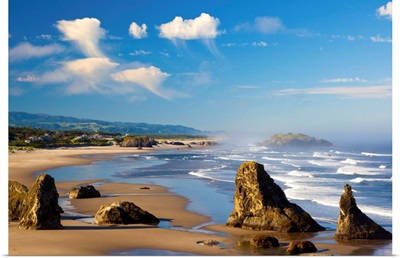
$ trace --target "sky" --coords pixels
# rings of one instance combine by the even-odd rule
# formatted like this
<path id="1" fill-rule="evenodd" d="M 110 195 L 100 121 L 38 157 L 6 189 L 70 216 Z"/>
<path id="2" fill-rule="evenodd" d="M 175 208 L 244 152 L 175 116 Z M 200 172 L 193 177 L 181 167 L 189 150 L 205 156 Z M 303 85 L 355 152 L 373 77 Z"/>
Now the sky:
<path id="1" fill-rule="evenodd" d="M 84 1 L 40 0 L 31 1 L 11 0 L 8 5 L 8 110 L 114 121 L 165 124 L 178 124 L 206 131 L 223 131 L 234 134 L 252 136 L 264 140 L 276 133 L 302 133 L 333 141 L 390 141 L 392 137 L 392 1 L 328 0 L 290 0 L 284 1 L 258 0 L 252 1 L 220 0 L 171 0 L 132 0 L 128 1 L 88 0 Z"/>

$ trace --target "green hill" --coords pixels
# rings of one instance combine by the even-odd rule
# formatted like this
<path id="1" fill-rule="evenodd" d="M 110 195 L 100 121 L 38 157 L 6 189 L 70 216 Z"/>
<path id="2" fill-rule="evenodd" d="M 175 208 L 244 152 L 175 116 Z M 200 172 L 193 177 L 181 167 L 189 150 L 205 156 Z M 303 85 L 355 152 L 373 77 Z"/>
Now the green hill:
<path id="1" fill-rule="evenodd" d="M 78 130 L 94 132 L 102 131 L 103 132 L 140 135 L 157 134 L 163 134 L 202 135 L 207 135 L 210 133 L 181 125 L 167 125 L 142 123 L 120 122 L 113 122 L 98 120 L 72 117 L 41 114 L 34 114 L 23 112 L 9 112 L 9 126 L 16 127 L 27 127 L 58 131 L 73 130 Z"/>

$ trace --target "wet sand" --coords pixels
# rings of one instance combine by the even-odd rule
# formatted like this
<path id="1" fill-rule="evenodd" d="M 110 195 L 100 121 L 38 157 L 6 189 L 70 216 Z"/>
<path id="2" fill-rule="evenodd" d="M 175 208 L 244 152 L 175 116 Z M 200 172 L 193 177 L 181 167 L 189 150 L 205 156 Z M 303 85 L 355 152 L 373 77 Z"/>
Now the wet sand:
<path id="1" fill-rule="evenodd" d="M 281 254 L 292 240 L 310 240 L 315 244 L 319 251 L 316 255 L 371 255 L 378 250 L 382 251 L 381 255 L 391 255 L 387 247 L 392 242 L 384 241 L 372 241 L 339 243 L 332 239 L 333 232 L 326 231 L 320 233 L 298 234 L 282 234 L 274 232 L 253 231 L 227 227 L 223 225 L 208 225 L 204 227 L 213 235 L 192 231 L 193 227 L 212 221 L 209 217 L 189 211 L 185 208 L 190 200 L 171 192 L 166 188 L 155 185 L 147 185 L 94 181 L 75 181 L 71 182 L 55 182 L 60 196 L 59 202 L 66 204 L 70 207 L 62 215 L 61 224 L 66 228 L 62 230 L 23 230 L 17 229 L 18 222 L 8 222 L 8 255 L 45 255 L 70 256 L 135 254 L 135 250 L 141 250 L 141 255 L 157 255 L 156 250 L 165 250 L 173 253 L 203 255 L 227 255 L 231 256 L 242 255 Z M 101 147 L 67 148 L 50 150 L 18 151 L 8 154 L 9 180 L 18 181 L 30 188 L 35 179 L 35 173 L 54 167 L 89 164 L 95 160 L 109 158 L 113 155 L 148 152 L 157 150 L 151 148 L 142 150 L 113 146 Z M 143 209 L 153 214 L 162 220 L 159 226 L 139 225 L 99 226 L 87 220 L 77 220 L 79 214 L 93 216 L 102 204 L 109 204 L 115 201 L 131 201 Z M 256 234 L 267 234 L 277 236 L 282 246 L 274 250 L 264 250 L 254 249 L 244 245 L 238 247 L 237 242 L 248 240 Z M 94 184 L 101 194 L 101 198 L 82 199 L 68 200 L 68 192 L 75 186 Z M 196 243 L 209 239 L 216 240 L 222 244 L 215 246 L 204 246 Z M 88 154 L 105 154 L 94 158 L 83 158 L 78 156 Z M 145 186 L 151 189 L 140 189 Z"/>

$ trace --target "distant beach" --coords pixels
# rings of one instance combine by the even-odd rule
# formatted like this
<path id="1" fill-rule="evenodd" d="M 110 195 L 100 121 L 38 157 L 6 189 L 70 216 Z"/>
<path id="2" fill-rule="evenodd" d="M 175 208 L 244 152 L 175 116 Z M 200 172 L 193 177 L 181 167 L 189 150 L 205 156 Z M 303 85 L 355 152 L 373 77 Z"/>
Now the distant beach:
<path id="1" fill-rule="evenodd" d="M 18 222 L 10 222 L 8 227 L 9 239 L 9 255 L 55 255 L 59 256 L 70 255 L 229 255 L 281 254 L 292 240 L 306 239 L 315 243 L 320 255 L 391 255 L 391 241 L 351 241 L 340 243 L 331 238 L 335 232 L 332 228 L 318 233 L 286 234 L 273 232 L 253 231 L 227 227 L 223 223 L 225 214 L 213 214 L 213 199 L 209 197 L 214 193 L 206 186 L 211 182 L 215 183 L 209 174 L 204 173 L 199 176 L 200 168 L 187 177 L 187 171 L 193 168 L 184 162 L 176 173 L 182 175 L 179 180 L 168 174 L 157 177 L 163 172 L 152 167 L 169 169 L 168 163 L 147 163 L 155 166 L 146 168 L 138 166 L 137 170 L 153 175 L 143 180 L 140 175 L 133 175 L 136 170 L 119 171 L 119 178 L 125 176 L 131 180 L 111 180 L 117 175 L 107 178 L 89 177 L 84 180 L 56 180 L 56 185 L 60 196 L 59 201 L 65 212 L 62 216 L 61 224 L 66 228 L 62 230 L 17 230 Z M 122 165 L 126 162 L 141 164 L 143 156 L 151 159 L 160 152 L 165 160 L 173 159 L 175 154 L 184 155 L 192 153 L 190 158 L 201 153 L 213 152 L 213 147 L 197 146 L 193 144 L 192 148 L 185 146 L 164 146 L 140 150 L 131 148 L 121 148 L 117 146 L 46 149 L 38 149 L 31 151 L 21 151 L 9 152 L 9 180 L 17 181 L 30 188 L 37 174 L 57 168 L 66 168 L 58 173 L 65 173 L 74 166 L 90 168 L 97 162 L 116 162 Z M 99 226 L 91 223 L 91 219 L 102 204 L 109 204 L 118 200 L 131 201 L 161 219 L 159 226 L 139 225 L 122 225 L 111 227 Z M 246 240 L 257 234 L 268 234 L 278 237 L 282 248 L 259 250 L 237 246 L 238 241 Z M 75 186 L 93 184 L 102 194 L 102 198 L 68 200 L 68 192 Z M 204 207 L 191 207 L 198 202 L 184 192 L 195 187 L 204 192 Z M 217 240 L 220 244 L 215 246 L 205 246 L 197 243 L 209 239 Z M 224 206 L 228 215 L 234 206 L 228 201 Z M 159 184 L 162 180 L 168 181 L 168 187 Z M 222 198 L 221 203 L 232 198 L 228 196 Z M 103 166 L 107 163 L 101 163 L 97 166 Z M 150 189 L 140 189 L 145 187 Z"/>

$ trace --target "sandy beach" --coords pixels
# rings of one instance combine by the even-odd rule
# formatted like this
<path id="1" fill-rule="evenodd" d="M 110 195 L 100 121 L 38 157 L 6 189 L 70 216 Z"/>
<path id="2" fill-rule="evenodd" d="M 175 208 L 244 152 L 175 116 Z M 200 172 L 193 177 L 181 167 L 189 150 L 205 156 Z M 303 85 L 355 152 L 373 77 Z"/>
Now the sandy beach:
<path id="1" fill-rule="evenodd" d="M 96 212 L 102 204 L 109 204 L 115 201 L 130 201 L 160 218 L 163 223 L 181 230 L 158 226 L 138 225 L 100 226 L 80 220 L 73 216 L 66 213 L 62 214 L 61 223 L 66 229 L 60 230 L 23 230 L 17 229 L 18 222 L 8 222 L 8 255 L 55 255 L 59 256 L 114 255 L 128 254 L 136 249 L 147 249 L 167 251 L 172 255 L 179 254 L 212 255 L 263 255 L 263 251 L 255 250 L 235 245 L 239 241 L 249 239 L 256 234 L 268 234 L 278 237 L 282 247 L 273 252 L 282 251 L 293 240 L 307 239 L 313 242 L 319 250 L 318 255 L 373 255 L 374 251 L 387 245 L 388 241 L 353 241 L 338 243 L 332 239 L 333 231 L 309 234 L 285 234 L 273 232 L 252 231 L 209 224 L 211 218 L 187 210 L 186 207 L 190 200 L 173 193 L 169 189 L 155 185 L 145 185 L 125 183 L 89 181 L 71 181 L 69 182 L 56 182 L 61 201 L 69 202 L 70 212 L 94 216 Z M 65 166 L 89 164 L 98 159 L 112 158 L 113 155 L 156 151 L 156 149 L 149 149 L 139 150 L 131 148 L 122 148 L 115 146 L 102 147 L 63 148 L 50 150 L 40 149 L 29 151 L 17 151 L 8 153 L 9 180 L 17 181 L 29 187 L 35 182 L 35 173 L 52 168 Z M 82 199 L 68 200 L 68 193 L 73 187 L 95 183 L 102 196 L 101 198 Z M 216 233 L 212 235 L 191 230 L 194 226 L 205 224 L 204 229 Z M 216 240 L 222 244 L 215 246 L 207 246 L 196 243 L 209 239 Z M 78 156 L 90 154 L 103 154 L 93 158 L 83 158 Z M 390 254 L 392 250 L 386 250 L 385 255 Z M 145 186 L 150 189 L 140 189 Z M 166 146 L 160 148 L 172 148 Z"/>

